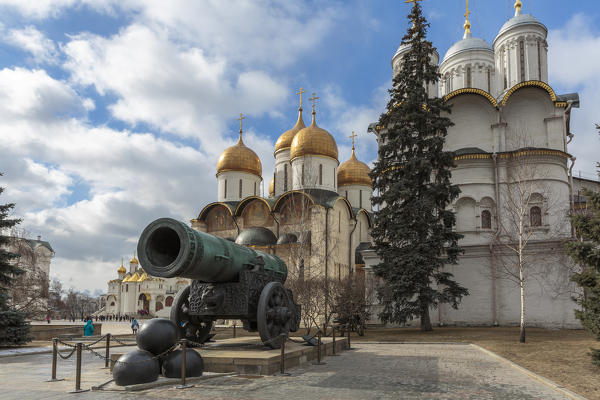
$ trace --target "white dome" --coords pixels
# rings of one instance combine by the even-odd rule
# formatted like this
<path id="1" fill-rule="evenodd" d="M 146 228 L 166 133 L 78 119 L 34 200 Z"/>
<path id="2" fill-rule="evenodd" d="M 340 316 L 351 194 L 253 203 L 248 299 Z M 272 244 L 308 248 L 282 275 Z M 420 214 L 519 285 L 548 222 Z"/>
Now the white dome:
<path id="1" fill-rule="evenodd" d="M 547 27 L 530 14 L 522 14 L 512 18 L 505 23 L 500 30 L 498 34 L 494 40 L 494 44 L 499 37 L 506 32 L 514 28 L 529 25 L 536 25 L 540 27 L 547 33 Z"/>
<path id="2" fill-rule="evenodd" d="M 493 52 L 490 45 L 486 41 L 482 39 L 469 37 L 461 40 L 454 44 L 447 52 L 443 59 L 442 63 L 447 60 L 451 57 L 458 54 L 469 51 L 474 51 L 478 50 L 485 51 L 489 52 L 493 58 Z"/>

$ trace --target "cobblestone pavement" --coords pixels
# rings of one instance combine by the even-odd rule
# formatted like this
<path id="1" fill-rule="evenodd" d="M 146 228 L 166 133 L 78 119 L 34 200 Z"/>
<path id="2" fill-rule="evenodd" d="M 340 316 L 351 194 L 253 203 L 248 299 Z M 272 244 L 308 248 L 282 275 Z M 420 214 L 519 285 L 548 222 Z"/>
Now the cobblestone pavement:
<path id="1" fill-rule="evenodd" d="M 195 383 L 195 387 L 182 390 L 171 387 L 156 388 L 134 393 L 110 392 L 90 392 L 73 395 L 80 399 L 253 399 L 271 399 L 284 400 L 292 398 L 313 399 L 490 399 L 569 399 L 562 394 L 495 358 L 472 346 L 461 344 L 376 344 L 354 343 L 356 350 L 344 352 L 339 357 L 327 357 L 324 361 L 328 364 L 319 366 L 308 364 L 291 370 L 292 376 L 288 377 L 225 376 Z M 1 399 L 63 399 L 66 391 L 74 389 L 74 359 L 58 360 L 58 377 L 68 378 L 61 382 L 48 383 L 44 381 L 50 377 L 50 355 L 30 355 L 0 359 Z M 103 361 L 89 354 L 83 357 L 82 388 L 88 388 L 110 378 L 108 371 L 101 369 Z"/>

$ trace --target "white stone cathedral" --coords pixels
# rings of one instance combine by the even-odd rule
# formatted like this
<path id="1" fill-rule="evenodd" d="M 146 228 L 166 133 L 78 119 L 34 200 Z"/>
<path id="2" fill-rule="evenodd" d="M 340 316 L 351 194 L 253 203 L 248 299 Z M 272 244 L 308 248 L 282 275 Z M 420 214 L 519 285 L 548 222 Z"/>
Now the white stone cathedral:
<path id="1" fill-rule="evenodd" d="M 575 288 L 569 279 L 571 271 L 563 250 L 563 241 L 571 237 L 571 229 L 566 217 L 572 204 L 573 182 L 571 174 L 574 158 L 569 154 L 568 144 L 574 136 L 570 131 L 570 115 L 572 108 L 580 106 L 578 94 L 557 95 L 548 82 L 547 28 L 533 16 L 522 13 L 522 2 L 516 0 L 515 15 L 501 27 L 491 46 L 484 40 L 472 36 L 468 9 L 464 37 L 448 50 L 440 63 L 437 54 L 431 62 L 439 66 L 441 77 L 439 84 L 429 84 L 428 93 L 441 96 L 452 106 L 451 119 L 454 124 L 448 131 L 444 149 L 456 152 L 452 181 L 460 186 L 461 194 L 452 206 L 457 216 L 456 230 L 465 236 L 459 243 L 465 252 L 459 259 L 459 265 L 447 267 L 459 283 L 469 289 L 470 295 L 464 298 L 457 311 L 446 304 L 431 312 L 433 323 L 456 325 L 503 325 L 518 324 L 520 315 L 520 290 L 510 273 L 514 271 L 506 260 L 514 257 L 508 248 L 500 244 L 509 242 L 509 231 L 514 215 L 511 206 L 514 201 L 514 187 L 524 181 L 529 189 L 523 213 L 525 236 L 529 241 L 527 249 L 529 277 L 526 281 L 526 319 L 528 324 L 549 327 L 571 327 L 580 325 L 574 316 L 575 303 L 570 299 Z M 408 45 L 401 45 L 392 59 L 393 75 L 402 74 L 402 57 L 408 50 Z M 380 260 L 373 250 L 362 251 L 368 275 Z M 371 127 L 380 141 L 378 127 Z"/>

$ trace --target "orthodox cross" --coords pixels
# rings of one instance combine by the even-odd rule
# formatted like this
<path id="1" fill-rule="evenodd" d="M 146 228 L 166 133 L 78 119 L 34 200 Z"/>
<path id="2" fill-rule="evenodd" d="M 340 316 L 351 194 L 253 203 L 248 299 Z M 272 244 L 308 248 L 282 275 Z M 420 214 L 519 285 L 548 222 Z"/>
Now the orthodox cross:
<path id="1" fill-rule="evenodd" d="M 348 136 L 351 138 L 352 142 L 352 149 L 354 152 L 355 148 L 355 137 L 359 136 L 357 135 L 356 135 L 354 131 L 352 131 L 352 135 Z"/>
<path id="2" fill-rule="evenodd" d="M 466 0 L 466 11 L 465 15 L 464 15 L 468 22 L 469 16 L 472 13 L 469 10 L 469 0 Z"/>
<path id="3" fill-rule="evenodd" d="M 302 94 L 307 92 L 301 87 L 299 91 L 299 92 L 296 93 L 296 95 L 299 95 L 299 101 L 300 99 L 299 105 L 301 109 L 302 107 Z"/>
<path id="4" fill-rule="evenodd" d="M 419 1 L 423 1 L 421 0 L 406 0 L 405 3 L 415 3 Z"/>
<path id="5" fill-rule="evenodd" d="M 312 103 L 313 113 L 315 113 L 315 104 L 317 99 L 321 99 L 318 97 L 316 97 L 316 93 L 314 91 L 312 94 L 313 97 L 309 99 L 313 104 Z"/>
<path id="6" fill-rule="evenodd" d="M 465 22 L 464 26 L 465 32 L 466 34 L 470 34 L 471 30 L 470 32 L 471 25 L 469 20 L 469 16 L 471 13 L 469 10 L 469 0 L 466 0 L 466 12 L 464 15 L 466 19 Z"/>
<path id="7" fill-rule="evenodd" d="M 242 137 L 242 131 L 243 133 L 242 127 L 243 121 L 246 117 L 243 116 L 243 113 L 240 113 L 240 117 L 238 119 L 240 122 L 240 131 L 239 129 L 240 141 Z"/>

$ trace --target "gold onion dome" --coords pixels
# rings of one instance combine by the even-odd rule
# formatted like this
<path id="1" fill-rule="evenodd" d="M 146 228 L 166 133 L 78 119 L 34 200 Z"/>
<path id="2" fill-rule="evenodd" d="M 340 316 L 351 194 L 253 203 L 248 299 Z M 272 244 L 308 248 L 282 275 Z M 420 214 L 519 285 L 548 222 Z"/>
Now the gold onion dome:
<path id="1" fill-rule="evenodd" d="M 313 110 L 313 116 L 311 125 L 302 129 L 295 135 L 291 145 L 290 155 L 290 159 L 307 155 L 317 155 L 330 157 L 338 161 L 338 151 L 336 142 L 332 135 L 324 129 L 317 126 L 315 118 L 315 113 Z"/>
<path id="2" fill-rule="evenodd" d="M 135 264 L 139 264 L 139 262 L 137 258 L 136 257 L 135 252 L 134 255 L 132 259 L 130 259 L 130 265 L 131 263 Z"/>
<path id="3" fill-rule="evenodd" d="M 274 197 L 275 190 L 274 187 L 274 179 L 272 178 L 269 185 L 269 196 Z"/>
<path id="4" fill-rule="evenodd" d="M 259 158 L 256 153 L 245 145 L 242 140 L 242 132 L 240 128 L 240 135 L 237 144 L 226 149 L 219 158 L 217 164 L 217 175 L 223 172 L 232 171 L 237 171 L 250 173 L 262 177 L 262 166 Z"/>
<path id="5" fill-rule="evenodd" d="M 275 145 L 275 154 L 281 150 L 287 149 L 291 147 L 293 139 L 297 133 L 301 130 L 306 127 L 303 120 L 302 113 L 303 110 L 301 106 L 299 109 L 298 119 L 296 123 L 293 128 L 283 133 L 278 139 Z"/>
<path id="6" fill-rule="evenodd" d="M 117 272 L 120 274 L 122 274 L 126 273 L 126 270 L 124 266 L 122 265 L 118 268 Z"/>
<path id="7" fill-rule="evenodd" d="M 353 147 L 350 159 L 341 164 L 338 169 L 338 187 L 349 185 L 366 185 L 372 187 L 372 182 L 369 175 L 370 169 L 367 165 L 356 158 L 354 149 Z"/>

